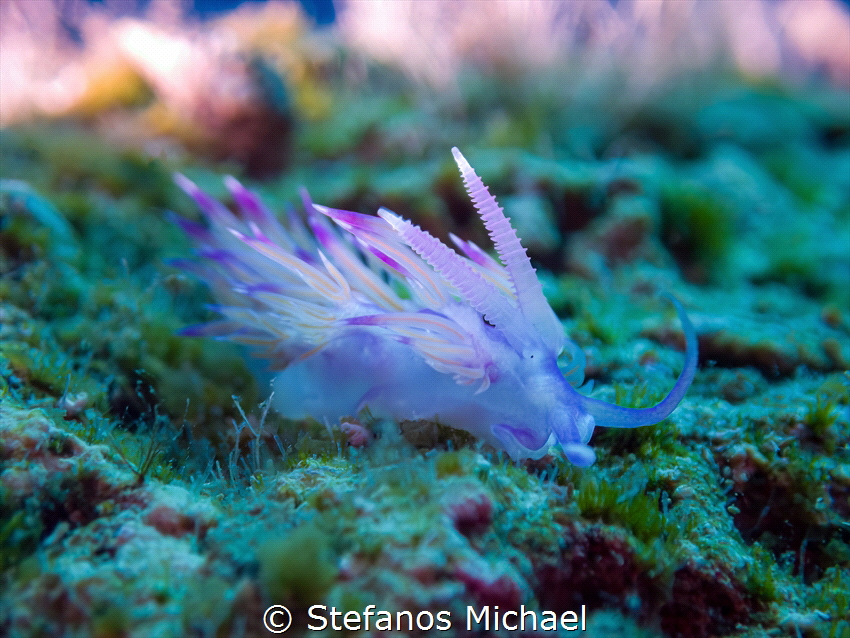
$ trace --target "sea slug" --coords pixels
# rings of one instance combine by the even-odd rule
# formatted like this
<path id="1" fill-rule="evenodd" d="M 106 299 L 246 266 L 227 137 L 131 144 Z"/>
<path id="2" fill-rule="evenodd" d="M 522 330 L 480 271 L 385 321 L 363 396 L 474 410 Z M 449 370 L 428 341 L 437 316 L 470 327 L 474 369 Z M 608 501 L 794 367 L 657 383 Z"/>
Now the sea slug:
<path id="1" fill-rule="evenodd" d="M 668 396 L 652 408 L 628 409 L 583 395 L 574 388 L 584 380 L 583 352 L 565 336 L 563 326 L 544 296 L 535 271 L 508 218 L 458 149 L 452 150 L 467 189 L 495 247 L 499 262 L 473 243 L 451 235 L 462 256 L 419 227 L 383 208 L 375 216 L 314 205 L 305 193 L 306 224 L 291 211 L 284 227 L 256 196 L 231 177 L 225 178 L 239 216 L 180 174 L 176 182 L 196 201 L 208 223 L 177 221 L 198 245 L 199 260 L 179 260 L 179 265 L 206 279 L 216 296 L 222 320 L 186 329 L 183 334 L 224 338 L 258 347 L 280 373 L 273 382 L 275 407 L 286 417 L 338 420 L 368 408 L 372 414 L 401 420 L 429 419 L 467 431 L 517 459 L 541 457 L 557 444 L 572 463 L 585 467 L 596 459 L 588 443 L 595 426 L 632 427 L 654 424 L 667 417 L 681 401 L 693 378 L 698 360 L 695 332 L 680 303 L 670 296 L 680 319 L 686 342 L 684 368 Z"/>

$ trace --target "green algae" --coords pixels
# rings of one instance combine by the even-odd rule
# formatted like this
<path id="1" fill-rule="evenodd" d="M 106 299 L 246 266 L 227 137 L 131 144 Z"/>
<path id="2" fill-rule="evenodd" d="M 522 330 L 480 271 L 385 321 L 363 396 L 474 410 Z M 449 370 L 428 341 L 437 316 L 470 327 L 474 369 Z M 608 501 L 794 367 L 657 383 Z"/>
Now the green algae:
<path id="1" fill-rule="evenodd" d="M 258 557 L 260 564 L 260 572 L 259 577 L 269 598 L 279 604 L 294 604 L 300 606 L 308 606 L 318 600 L 322 600 L 336 580 L 338 571 L 329 540 L 323 532 L 308 525 L 293 530 L 282 538 L 266 540 L 258 549 Z"/>
<path id="2" fill-rule="evenodd" d="M 0 490 L 0 544 L 4 548 L 0 555 L 0 568 L 5 572 L 36 552 L 42 533 L 42 526 L 37 514 L 37 507 L 33 504 L 22 508 L 20 504 L 13 501 L 5 488 Z"/>
<path id="3" fill-rule="evenodd" d="M 661 237 L 682 269 L 685 277 L 691 281 L 704 283 L 710 280 L 716 281 L 722 277 L 732 245 L 733 217 L 730 207 L 707 189 L 685 183 L 667 186 L 662 192 L 660 200 L 661 220 Z"/>
<path id="4" fill-rule="evenodd" d="M 622 526 L 644 543 L 651 543 L 657 539 L 668 539 L 676 531 L 660 510 L 659 501 L 660 494 L 634 493 L 631 485 L 624 481 L 628 491 L 615 481 L 601 481 L 596 477 L 588 473 L 583 475 L 575 486 L 576 494 L 575 498 L 582 517 L 592 521 L 597 520 L 610 525 Z"/>

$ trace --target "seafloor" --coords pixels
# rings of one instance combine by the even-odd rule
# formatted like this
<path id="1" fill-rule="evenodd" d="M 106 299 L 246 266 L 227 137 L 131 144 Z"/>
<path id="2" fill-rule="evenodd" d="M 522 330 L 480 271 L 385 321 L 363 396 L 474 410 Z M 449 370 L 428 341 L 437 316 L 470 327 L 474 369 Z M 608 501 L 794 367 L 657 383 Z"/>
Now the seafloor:
<path id="1" fill-rule="evenodd" d="M 822 82 L 756 78 L 719 67 L 671 76 L 634 97 L 616 79 L 567 87 L 556 72 L 516 75 L 500 67 L 462 71 L 453 87 L 433 88 L 326 46 L 299 50 L 303 64 L 287 75 L 256 61 L 242 69 L 266 89 L 248 105 L 204 104 L 203 86 L 192 99 L 202 125 L 168 112 L 167 93 L 130 68 L 107 77 L 61 117 L 38 117 L 7 126 L 0 134 L 0 632 L 10 636 L 261 636 L 264 609 L 282 603 L 296 616 L 290 634 L 331 635 L 307 627 L 312 604 L 344 611 L 411 611 L 416 635 L 442 610 L 453 626 L 439 635 L 552 635 L 544 631 L 466 630 L 467 609 L 586 611 L 586 636 L 850 636 L 850 406 L 850 104 L 847 91 Z M 488 246 L 451 161 L 450 147 L 459 146 L 511 216 L 567 333 L 585 350 L 594 396 L 629 406 L 651 405 L 668 391 L 682 366 L 683 341 L 676 317 L 658 293 L 672 292 L 684 303 L 699 335 L 699 370 L 687 396 L 670 418 L 653 427 L 595 431 L 596 465 L 578 470 L 556 453 L 535 462 L 515 463 L 458 431 L 431 422 L 386 423 L 359 416 L 369 444 L 331 424 L 286 421 L 264 407 L 269 371 L 234 344 L 177 335 L 180 329 L 215 317 L 206 286 L 168 264 L 193 249 L 165 212 L 199 218 L 170 176 L 179 170 L 222 198 L 221 174 L 235 174 L 279 211 L 306 186 L 316 202 L 367 213 L 383 205 L 446 238 L 449 231 Z"/>

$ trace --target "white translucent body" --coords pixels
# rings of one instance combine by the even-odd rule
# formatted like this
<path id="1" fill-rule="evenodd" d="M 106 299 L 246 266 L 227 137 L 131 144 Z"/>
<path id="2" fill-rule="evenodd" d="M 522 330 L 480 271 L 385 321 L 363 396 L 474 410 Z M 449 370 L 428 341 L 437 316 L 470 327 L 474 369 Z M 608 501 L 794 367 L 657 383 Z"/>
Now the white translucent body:
<path id="1" fill-rule="evenodd" d="M 275 407 L 287 417 L 333 420 L 354 416 L 367 407 L 372 414 L 400 420 L 428 419 L 465 430 L 516 458 L 540 458 L 557 444 L 574 464 L 589 465 L 596 456 L 587 444 L 595 426 L 632 427 L 653 424 L 670 415 L 686 392 L 696 369 L 697 345 L 693 328 L 680 304 L 673 298 L 686 339 L 684 369 L 668 396 L 653 408 L 625 409 L 582 395 L 573 388 L 584 377 L 582 352 L 564 335 L 562 325 L 547 302 L 529 260 L 506 216 L 457 149 L 452 149 L 466 185 L 493 242 L 500 262 L 471 243 L 452 237 L 465 258 L 409 222 L 382 208 L 378 217 L 315 206 L 305 197 L 309 229 L 292 216 L 288 230 L 232 177 L 226 181 L 242 214 L 241 220 L 182 176 L 177 181 L 198 203 L 211 224 L 207 229 L 182 220 L 183 227 L 200 245 L 206 265 L 185 264 L 208 280 L 221 301 L 222 320 L 186 332 L 225 338 L 262 348 L 275 366 L 283 369 L 274 381 Z M 565 349 L 574 370 L 565 377 L 557 362 Z M 331 228 L 328 217 L 344 232 Z"/>

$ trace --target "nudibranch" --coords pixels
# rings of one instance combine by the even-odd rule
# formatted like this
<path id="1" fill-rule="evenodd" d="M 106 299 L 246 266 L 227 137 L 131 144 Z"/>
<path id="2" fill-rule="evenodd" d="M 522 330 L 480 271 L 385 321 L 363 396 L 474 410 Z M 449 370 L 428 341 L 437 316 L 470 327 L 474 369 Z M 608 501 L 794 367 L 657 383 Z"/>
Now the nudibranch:
<path id="1" fill-rule="evenodd" d="M 546 299 L 531 263 L 509 219 L 456 147 L 452 150 L 467 190 L 493 242 L 499 261 L 475 244 L 451 235 L 459 253 L 407 220 L 382 207 L 375 216 L 315 205 L 304 192 L 305 221 L 291 211 L 284 227 L 256 196 L 231 177 L 224 178 L 238 215 L 179 174 L 175 179 L 202 210 L 208 224 L 177 220 L 198 246 L 199 261 L 181 259 L 180 264 L 206 280 L 214 291 L 222 319 L 184 330 L 184 334 L 228 339 L 260 349 L 279 373 L 273 382 L 275 408 L 286 417 L 337 420 L 368 408 L 371 414 L 398 420 L 432 420 L 467 431 L 517 459 L 540 458 L 557 445 L 572 463 L 586 467 L 596 459 L 588 443 L 595 426 L 634 427 L 655 424 L 668 416 L 682 400 L 695 374 L 698 343 L 692 325 L 680 303 L 671 297 L 681 322 L 686 344 L 683 370 L 668 395 L 654 407 L 636 409 L 621 407 L 582 394 L 575 389 L 584 379 L 584 355 L 566 335 L 563 326 Z"/>

